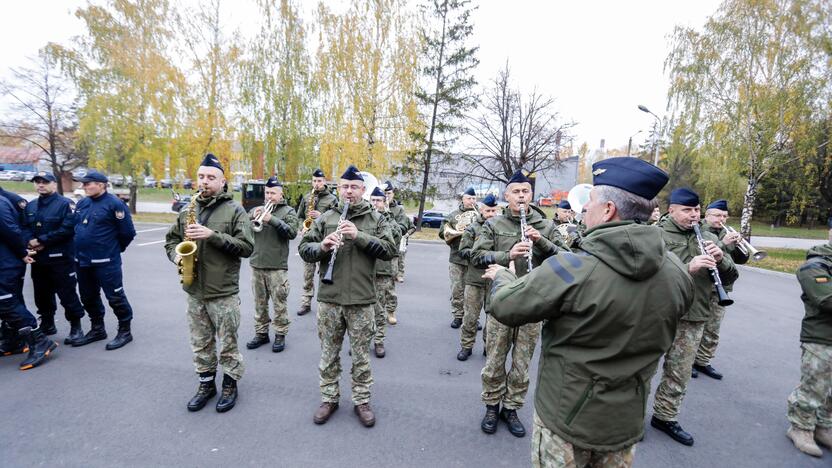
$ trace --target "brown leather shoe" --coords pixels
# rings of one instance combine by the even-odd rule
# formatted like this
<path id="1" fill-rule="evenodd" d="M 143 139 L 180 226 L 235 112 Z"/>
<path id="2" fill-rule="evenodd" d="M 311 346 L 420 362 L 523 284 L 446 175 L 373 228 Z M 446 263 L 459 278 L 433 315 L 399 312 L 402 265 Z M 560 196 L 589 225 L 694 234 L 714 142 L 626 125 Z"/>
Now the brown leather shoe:
<path id="1" fill-rule="evenodd" d="M 383 344 L 375 344 L 374 347 L 374 351 L 377 358 L 384 358 L 386 354 L 385 349 Z"/>
<path id="2" fill-rule="evenodd" d="M 313 423 L 320 425 L 326 423 L 333 413 L 338 409 L 339 405 L 338 403 L 323 402 L 319 407 L 315 413 L 313 417 Z"/>
<path id="3" fill-rule="evenodd" d="M 354 412 L 357 414 L 362 425 L 366 427 L 373 427 L 375 423 L 375 417 L 373 412 L 368 403 L 358 405 L 354 406 Z"/>

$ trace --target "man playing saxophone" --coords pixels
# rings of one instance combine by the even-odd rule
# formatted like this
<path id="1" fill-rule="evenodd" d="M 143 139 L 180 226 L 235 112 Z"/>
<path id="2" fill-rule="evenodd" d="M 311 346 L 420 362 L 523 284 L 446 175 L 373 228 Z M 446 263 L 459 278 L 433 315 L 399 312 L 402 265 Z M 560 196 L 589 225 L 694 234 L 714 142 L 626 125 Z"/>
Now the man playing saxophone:
<path id="1" fill-rule="evenodd" d="M 450 247 L 449 262 L 449 275 L 451 286 L 451 311 L 453 318 L 450 326 L 455 329 L 461 326 L 464 315 L 464 279 L 466 274 L 468 261 L 459 256 L 458 252 L 462 234 L 467 226 L 471 224 L 478 215 L 476 195 L 473 187 L 469 187 L 462 195 L 461 203 L 457 209 L 449 214 L 443 221 L 439 231 L 439 237 L 445 241 Z"/>
<path id="2" fill-rule="evenodd" d="M 299 221 L 294 209 L 286 204 L 281 182 L 273 175 L 265 183 L 265 196 L 266 206 L 254 208 L 251 213 L 253 220 L 254 251 L 250 259 L 252 270 L 252 288 L 255 304 L 255 337 L 245 345 L 250 349 L 254 349 L 270 342 L 269 327 L 270 322 L 274 328 L 275 338 L 272 348 L 272 352 L 282 352 L 285 347 L 285 338 L 288 332 L 290 322 L 287 307 L 287 298 L 289 293 L 288 264 L 289 242 L 297 236 Z M 270 320 L 269 313 L 269 301 L 271 297 L 274 310 L 274 319 Z"/>
<path id="3" fill-rule="evenodd" d="M 310 194 L 302 198 L 297 208 L 297 213 L 301 216 L 305 216 L 304 224 L 304 228 L 301 232 L 301 237 L 305 234 L 312 222 L 328 210 L 338 205 L 338 199 L 327 190 L 325 173 L 319 168 L 312 173 L 312 190 Z M 304 263 L 304 280 L 301 306 L 297 313 L 300 316 L 304 315 L 311 311 L 311 303 L 314 292 L 314 277 L 318 263 Z"/>
<path id="4" fill-rule="evenodd" d="M 218 364 L 223 368 L 222 394 L 215 407 L 219 413 L 233 409 L 237 398 L 237 384 L 244 372 L 243 360 L 237 344 L 237 333 L 240 321 L 239 276 L 241 258 L 251 256 L 254 246 L 249 217 L 243 208 L 223 188 L 226 183 L 223 167 L 214 155 L 207 154 L 198 169 L 197 177 L 200 191 L 194 203 L 180 213 L 179 217 L 167 233 L 165 247 L 168 258 L 177 266 L 182 261 L 175 248 L 186 239 L 196 242 L 195 277 L 189 285 L 183 285 L 188 301 L 187 313 L 194 364 L 200 383 L 197 392 L 187 405 L 189 411 L 200 411 L 216 394 L 215 377 Z M 219 341 L 219 363 L 217 359 L 217 341 Z"/>

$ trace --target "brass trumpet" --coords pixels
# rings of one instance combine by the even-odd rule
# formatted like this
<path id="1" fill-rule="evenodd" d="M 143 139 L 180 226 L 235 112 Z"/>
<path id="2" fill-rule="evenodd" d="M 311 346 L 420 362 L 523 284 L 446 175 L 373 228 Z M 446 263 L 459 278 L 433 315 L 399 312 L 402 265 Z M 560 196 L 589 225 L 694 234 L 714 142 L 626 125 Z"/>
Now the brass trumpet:
<path id="1" fill-rule="evenodd" d="M 251 225 L 254 232 L 261 232 L 263 228 L 264 218 L 266 213 L 270 213 L 273 211 L 275 204 L 271 201 L 267 201 L 258 214 L 258 215 L 253 218 Z"/>
<path id="2" fill-rule="evenodd" d="M 737 244 L 737 248 L 741 251 L 740 252 L 756 261 L 759 261 L 767 257 L 767 252 L 763 250 L 759 250 L 754 247 L 744 238 L 740 235 L 740 239 Z M 727 225 L 723 225 L 727 232 L 732 233 L 738 232 L 733 228 Z"/>

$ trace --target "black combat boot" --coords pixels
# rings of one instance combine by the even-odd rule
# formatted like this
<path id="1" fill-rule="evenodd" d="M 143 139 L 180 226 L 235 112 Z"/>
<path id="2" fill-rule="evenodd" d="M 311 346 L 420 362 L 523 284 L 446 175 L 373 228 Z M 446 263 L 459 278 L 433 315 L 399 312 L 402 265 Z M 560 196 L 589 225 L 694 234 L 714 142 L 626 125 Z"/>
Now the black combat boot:
<path id="1" fill-rule="evenodd" d="M 253 338 L 253 339 L 246 343 L 247 349 L 255 349 L 261 346 L 270 342 L 269 334 L 261 334 L 257 333 Z"/>
<path id="2" fill-rule="evenodd" d="M 0 355 L 6 356 L 25 353 L 29 351 L 28 345 L 25 339 L 19 335 L 19 333 L 9 327 L 4 323 L 0 328 Z"/>
<path id="3" fill-rule="evenodd" d="M 25 327 L 19 330 L 20 335 L 25 339 L 28 344 L 29 349 L 29 353 L 26 359 L 19 366 L 20 370 L 27 370 L 35 367 L 43 363 L 48 356 L 57 348 L 57 344 L 46 336 L 40 329 L 33 329 L 30 327 Z"/>
<path id="4" fill-rule="evenodd" d="M 199 374 L 200 384 L 195 395 L 190 400 L 187 405 L 188 411 L 195 412 L 201 410 L 207 403 L 210 399 L 216 396 L 217 392 L 215 384 L 215 372 L 204 372 Z"/>
<path id="5" fill-rule="evenodd" d="M 486 412 L 484 417 L 481 423 L 481 428 L 484 433 L 491 434 L 495 433 L 497 429 L 499 408 L 499 404 L 495 405 L 486 405 Z"/>
<path id="6" fill-rule="evenodd" d="M 457 359 L 460 361 L 466 361 L 472 354 L 472 349 L 468 348 L 462 348 L 457 355 Z"/>
<path id="7" fill-rule="evenodd" d="M 82 337 L 74 341 L 70 344 L 74 347 L 78 347 L 82 346 L 98 341 L 106 339 L 107 335 L 103 320 L 99 322 L 93 322 L 90 331 L 88 332 Z"/>
<path id="8" fill-rule="evenodd" d="M 84 335 L 80 319 L 73 319 L 70 324 L 70 332 L 68 336 L 64 339 L 64 344 L 69 345 L 76 341 L 84 338 Z"/>
<path id="9" fill-rule="evenodd" d="M 462 319 L 460 318 L 454 318 L 451 323 L 451 328 L 457 329 L 461 326 L 462 322 Z"/>
<path id="10" fill-rule="evenodd" d="M 224 374 L 222 386 L 222 393 L 217 403 L 216 408 L 216 412 L 226 412 L 232 409 L 235 405 L 238 397 L 237 382 L 233 378 L 226 374 Z"/>
<path id="11" fill-rule="evenodd" d="M 692 446 L 694 443 L 694 439 L 691 434 L 687 433 L 676 421 L 666 421 L 658 419 L 655 415 L 651 419 L 651 426 L 669 435 L 671 438 L 680 443 L 687 446 Z"/>
<path id="12" fill-rule="evenodd" d="M 41 315 L 39 329 L 44 335 L 49 336 L 57 334 L 57 329 L 55 324 L 54 315 L 50 316 L 46 315 Z"/>
<path id="13" fill-rule="evenodd" d="M 723 375 L 710 365 L 703 366 L 698 364 L 693 364 L 693 371 L 701 373 L 707 375 L 707 376 L 720 381 L 723 377 Z"/>
<path id="14" fill-rule="evenodd" d="M 276 333 L 274 343 L 273 341 L 272 351 L 276 353 L 281 352 L 285 349 L 285 335 L 277 334 Z"/>
<path id="15" fill-rule="evenodd" d="M 477 320 L 477 331 L 483 330 L 482 329 L 482 325 L 481 325 L 479 320 Z"/>
<path id="16" fill-rule="evenodd" d="M 500 418 L 506 423 L 511 434 L 517 437 L 523 437 L 526 435 L 526 431 L 522 423 L 518 418 L 516 410 L 503 408 L 500 413 Z"/>
<path id="17" fill-rule="evenodd" d="M 118 332 L 115 338 L 111 341 L 106 344 L 105 349 L 108 350 L 113 350 L 118 349 L 124 346 L 132 341 L 133 339 L 130 326 L 130 321 L 126 321 L 124 322 L 119 322 Z"/>
<path id="18" fill-rule="evenodd" d="M 300 309 L 298 310 L 297 314 L 298 316 L 302 316 L 305 315 L 311 311 L 311 305 L 302 305 Z"/>

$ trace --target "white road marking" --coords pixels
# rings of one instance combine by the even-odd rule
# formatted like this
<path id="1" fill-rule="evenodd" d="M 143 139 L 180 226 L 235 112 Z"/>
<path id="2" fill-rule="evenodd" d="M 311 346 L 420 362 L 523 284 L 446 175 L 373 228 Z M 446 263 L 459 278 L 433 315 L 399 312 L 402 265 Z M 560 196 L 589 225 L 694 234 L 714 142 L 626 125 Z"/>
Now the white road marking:
<path id="1" fill-rule="evenodd" d="M 166 230 L 169 228 L 167 227 L 159 227 L 161 228 L 156 228 L 140 230 L 136 231 L 137 234 L 140 233 L 150 232 L 155 231 Z"/>
<path id="2" fill-rule="evenodd" d="M 137 244 L 139 246 L 144 246 L 162 243 L 167 241 L 165 240 L 157 240 L 159 241 L 155 241 Z"/>

